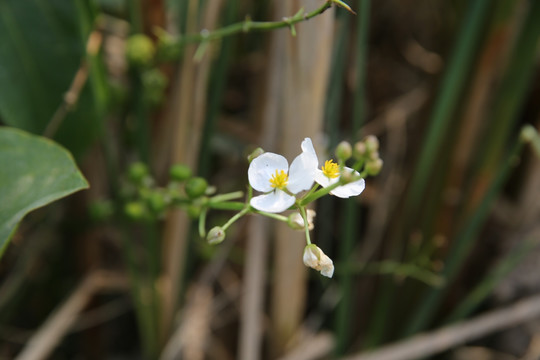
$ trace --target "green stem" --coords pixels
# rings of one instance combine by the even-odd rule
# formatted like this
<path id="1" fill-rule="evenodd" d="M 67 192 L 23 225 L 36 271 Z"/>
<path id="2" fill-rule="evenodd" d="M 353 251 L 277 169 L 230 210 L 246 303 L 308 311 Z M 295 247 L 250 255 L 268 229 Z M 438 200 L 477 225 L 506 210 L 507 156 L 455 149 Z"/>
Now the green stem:
<path id="1" fill-rule="evenodd" d="M 365 173 L 361 173 L 359 176 L 355 176 L 350 179 L 350 181 L 346 181 L 342 176 L 339 181 L 329 186 L 323 188 L 313 193 L 307 195 L 299 202 L 298 206 L 304 206 L 328 194 L 333 190 L 340 186 L 357 181 L 365 177 Z"/>
<path id="2" fill-rule="evenodd" d="M 228 201 L 238 199 L 244 196 L 244 193 L 241 191 L 237 191 L 235 192 L 228 193 L 224 194 L 220 194 L 212 197 L 209 200 L 210 203 L 215 203 Z"/>
<path id="3" fill-rule="evenodd" d="M 309 231 L 309 225 L 308 223 L 306 211 L 304 206 L 299 206 L 300 213 L 303 219 L 307 245 L 309 245 L 311 244 Z"/>
<path id="4" fill-rule="evenodd" d="M 199 235 L 201 238 L 205 238 L 206 234 L 205 225 L 206 221 L 206 217 L 208 210 L 207 208 L 204 208 L 201 212 L 199 219 L 198 226 Z"/>
<path id="5" fill-rule="evenodd" d="M 196 43 L 217 40 L 227 36 L 229 36 L 241 33 L 246 33 L 250 31 L 265 31 L 282 28 L 290 27 L 297 23 L 308 20 L 319 15 L 331 7 L 331 2 L 327 1 L 319 8 L 309 13 L 304 14 L 302 11 L 297 12 L 294 16 L 286 18 L 280 21 L 270 22 L 252 21 L 249 19 L 212 31 L 204 30 L 197 34 L 188 34 L 179 38 L 173 46 L 181 47 L 188 43 Z"/>
<path id="6" fill-rule="evenodd" d="M 242 210 L 238 213 L 236 214 L 227 221 L 227 223 L 222 226 L 222 229 L 225 231 L 235 222 L 243 216 L 250 211 L 251 207 L 250 206 L 246 204 Z"/>
<path id="7" fill-rule="evenodd" d="M 254 210 L 253 212 L 273 219 L 285 222 L 288 222 L 288 217 L 281 215 L 273 213 L 264 212 L 262 211 Z"/>
<path id="8" fill-rule="evenodd" d="M 210 208 L 218 210 L 228 210 L 239 211 L 243 209 L 246 205 L 245 203 L 241 202 L 222 202 L 218 203 L 209 203 L 207 204 L 208 208 Z"/>

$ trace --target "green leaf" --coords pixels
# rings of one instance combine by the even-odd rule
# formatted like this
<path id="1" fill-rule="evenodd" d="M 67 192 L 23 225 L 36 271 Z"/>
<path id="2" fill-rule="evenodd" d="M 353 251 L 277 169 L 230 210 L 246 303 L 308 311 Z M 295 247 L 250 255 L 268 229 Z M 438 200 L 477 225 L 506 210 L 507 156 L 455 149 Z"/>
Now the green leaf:
<path id="1" fill-rule="evenodd" d="M 45 138 L 29 134 L 21 130 L 0 126 L 0 258 L 3 253 L 18 224 L 27 213 L 77 191 L 88 187 L 88 183 L 78 169 L 70 153 L 54 142 Z"/>

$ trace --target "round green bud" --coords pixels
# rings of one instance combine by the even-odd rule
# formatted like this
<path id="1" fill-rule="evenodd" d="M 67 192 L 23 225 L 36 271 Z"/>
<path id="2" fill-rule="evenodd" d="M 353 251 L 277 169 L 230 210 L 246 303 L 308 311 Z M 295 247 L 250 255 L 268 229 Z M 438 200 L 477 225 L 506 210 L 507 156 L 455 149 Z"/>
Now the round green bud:
<path id="1" fill-rule="evenodd" d="M 260 147 L 256 149 L 246 158 L 248 158 L 248 162 L 250 163 L 257 157 L 263 154 L 264 152 L 264 150 Z"/>
<path id="2" fill-rule="evenodd" d="M 341 141 L 337 146 L 335 152 L 336 157 L 341 160 L 345 161 L 349 159 L 352 155 L 352 147 L 350 143 L 346 141 Z"/>
<path id="3" fill-rule="evenodd" d="M 170 169 L 169 173 L 172 180 L 179 181 L 184 181 L 191 177 L 192 176 L 192 172 L 190 168 L 186 165 L 182 164 L 174 164 Z"/>
<path id="4" fill-rule="evenodd" d="M 126 49 L 126 56 L 130 64 L 139 67 L 147 66 L 151 63 L 155 53 L 155 47 L 151 39 L 147 36 L 143 34 L 135 34 L 130 37 L 127 42 Z"/>
<path id="5" fill-rule="evenodd" d="M 196 219 L 200 217 L 202 210 L 200 206 L 199 205 L 191 204 L 187 206 L 186 211 L 188 215 L 191 219 Z"/>
<path id="6" fill-rule="evenodd" d="M 207 235 L 207 239 L 208 243 L 213 245 L 218 244 L 224 241 L 226 234 L 222 227 L 218 226 L 214 227 L 209 231 Z"/>
<path id="7" fill-rule="evenodd" d="M 143 95 L 145 103 L 146 103 L 152 106 L 156 106 L 161 104 L 164 97 L 165 90 L 167 86 L 168 81 L 165 75 L 158 69 L 154 68 L 143 73 L 141 78 L 143 86 Z"/>
<path id="8" fill-rule="evenodd" d="M 156 213 L 160 213 L 164 211 L 167 205 L 164 197 L 163 194 L 153 191 L 148 198 L 148 203 L 151 210 Z"/>
<path id="9" fill-rule="evenodd" d="M 365 137 L 364 142 L 365 143 L 367 152 L 371 153 L 372 152 L 378 151 L 379 147 L 379 143 L 378 138 L 372 135 L 369 135 Z"/>
<path id="10" fill-rule="evenodd" d="M 372 151 L 374 152 L 370 152 L 368 157 L 368 161 L 374 161 L 380 159 L 380 155 L 378 151 Z"/>
<path id="11" fill-rule="evenodd" d="M 187 195 L 191 198 L 196 198 L 201 196 L 204 195 L 208 185 L 206 180 L 204 178 L 198 177 L 193 177 L 188 180 L 185 184 L 185 191 Z"/>
<path id="12" fill-rule="evenodd" d="M 145 218 L 146 216 L 146 208 L 143 203 L 134 201 L 127 203 L 124 208 L 124 212 L 126 216 L 133 220 L 140 220 Z"/>
<path id="13" fill-rule="evenodd" d="M 368 175 L 378 175 L 381 170 L 383 165 L 383 161 L 379 158 L 380 159 L 372 160 L 368 161 L 365 166 L 365 169 Z"/>
<path id="14" fill-rule="evenodd" d="M 141 162 L 136 162 L 132 164 L 131 164 L 128 170 L 128 175 L 129 179 L 135 183 L 140 184 L 147 175 L 148 177 L 149 171 L 147 165 Z"/>
<path id="15" fill-rule="evenodd" d="M 353 149 L 353 155 L 356 160 L 360 160 L 364 158 L 366 154 L 367 151 L 365 143 L 358 141 L 360 142 L 356 142 Z"/>

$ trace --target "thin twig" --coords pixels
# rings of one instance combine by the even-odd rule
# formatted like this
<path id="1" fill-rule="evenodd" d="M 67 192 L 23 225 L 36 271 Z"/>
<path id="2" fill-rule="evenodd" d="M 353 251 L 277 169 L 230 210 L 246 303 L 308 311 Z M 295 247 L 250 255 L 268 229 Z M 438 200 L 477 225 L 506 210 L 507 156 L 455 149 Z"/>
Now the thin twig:
<path id="1" fill-rule="evenodd" d="M 40 328 L 31 338 L 21 353 L 17 356 L 16 360 L 34 360 L 47 358 L 77 320 L 79 315 L 84 309 L 92 297 L 98 292 L 109 289 L 127 288 L 127 283 L 124 277 L 110 274 L 106 272 L 96 271 L 86 276 L 86 277 L 64 303 L 54 311 Z"/>
<path id="2" fill-rule="evenodd" d="M 97 54 L 102 42 L 102 32 L 95 30 L 89 36 L 86 46 L 86 53 L 81 61 L 81 65 L 77 71 L 68 90 L 64 95 L 62 103 L 58 107 L 43 133 L 44 136 L 51 138 L 55 135 L 60 126 L 67 115 L 75 106 L 79 98 L 81 92 L 88 79 L 88 67 L 87 56 L 90 55 L 92 56 Z"/>
<path id="3" fill-rule="evenodd" d="M 478 339 L 495 332 L 503 330 L 531 320 L 540 316 L 540 295 L 536 295 L 517 302 L 505 308 L 491 312 L 468 321 L 439 329 L 429 333 L 417 335 L 409 339 L 393 344 L 389 345 L 370 353 L 362 353 L 341 359 L 344 360 L 410 360 L 427 357 L 447 350 L 466 342 Z"/>
<path id="4" fill-rule="evenodd" d="M 294 25 L 300 22 L 306 21 L 321 14 L 332 6 L 331 1 L 326 1 L 323 5 L 309 13 L 304 13 L 302 9 L 291 17 L 286 17 L 279 21 L 269 21 L 265 22 L 261 21 L 253 21 L 248 18 L 244 21 L 240 22 L 212 31 L 204 29 L 199 33 L 193 34 L 188 34 L 179 38 L 174 45 L 180 47 L 187 43 L 195 43 L 204 42 L 221 39 L 221 38 L 241 33 L 246 33 L 250 31 L 265 31 L 288 27 L 293 31 Z"/>

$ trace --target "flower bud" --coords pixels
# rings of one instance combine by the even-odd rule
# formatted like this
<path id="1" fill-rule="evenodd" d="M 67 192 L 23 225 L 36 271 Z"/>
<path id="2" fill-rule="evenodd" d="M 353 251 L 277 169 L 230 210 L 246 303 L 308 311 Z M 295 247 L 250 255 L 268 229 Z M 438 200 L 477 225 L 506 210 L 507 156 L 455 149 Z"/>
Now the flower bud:
<path id="1" fill-rule="evenodd" d="M 201 196 L 206 193 L 205 192 L 208 186 L 207 182 L 204 178 L 198 177 L 193 177 L 188 180 L 185 185 L 185 190 L 187 195 L 191 198 L 196 198 Z"/>
<path id="2" fill-rule="evenodd" d="M 151 210 L 156 213 L 162 213 L 165 209 L 167 205 L 164 197 L 162 193 L 154 191 L 153 191 L 148 198 L 148 203 Z"/>
<path id="3" fill-rule="evenodd" d="M 135 220 L 141 220 L 145 218 L 147 214 L 146 209 L 146 208 L 143 203 L 134 201 L 127 203 L 124 208 L 124 212 L 130 219 Z"/>
<path id="4" fill-rule="evenodd" d="M 184 181 L 191 177 L 192 176 L 192 172 L 190 168 L 186 165 L 182 164 L 174 164 L 170 169 L 169 174 L 172 180 L 179 181 Z"/>
<path id="5" fill-rule="evenodd" d="M 149 173 L 148 167 L 144 163 L 140 162 L 136 162 L 132 164 L 131 165 L 128 170 L 128 176 L 130 180 L 137 184 L 141 184 L 143 180 Z"/>
<path id="6" fill-rule="evenodd" d="M 319 248 L 315 244 L 310 244 L 305 247 L 303 255 L 303 261 L 305 265 L 314 269 L 321 272 L 322 275 L 330 278 L 333 276 L 334 268 L 332 260 Z"/>
<path id="7" fill-rule="evenodd" d="M 132 65 L 140 67 L 146 66 L 150 64 L 154 56 L 155 51 L 155 47 L 152 41 L 148 36 L 141 34 L 137 34 L 130 37 L 127 42 L 126 51 L 126 55 L 128 60 Z"/>
<path id="8" fill-rule="evenodd" d="M 264 151 L 261 147 L 257 148 L 246 158 L 248 158 L 248 162 L 250 163 L 257 157 L 263 154 L 264 152 Z"/>
<path id="9" fill-rule="evenodd" d="M 367 135 L 369 136 L 365 137 L 364 142 L 366 146 L 367 152 L 371 152 L 378 151 L 379 147 L 379 143 L 378 138 L 372 135 Z"/>
<path id="10" fill-rule="evenodd" d="M 164 96 L 165 90 L 168 84 L 168 79 L 159 69 L 155 68 L 144 72 L 141 78 L 143 86 L 143 98 L 146 104 L 153 106 L 157 106 L 161 104 L 163 100 Z"/>
<path id="11" fill-rule="evenodd" d="M 378 151 L 374 151 L 370 153 L 369 152 L 368 161 L 372 161 L 380 159 L 380 155 Z"/>
<path id="12" fill-rule="evenodd" d="M 209 231 L 207 235 L 207 239 L 208 243 L 213 245 L 218 244 L 224 241 L 226 234 L 222 227 L 218 226 L 214 227 Z"/>
<path id="13" fill-rule="evenodd" d="M 200 204 L 196 204 L 194 203 L 187 206 L 186 211 L 188 215 L 191 219 L 195 219 L 199 218 L 202 212 L 202 208 L 201 208 Z"/>
<path id="14" fill-rule="evenodd" d="M 368 175 L 375 175 L 379 174 L 381 170 L 383 165 L 383 161 L 379 158 L 379 159 L 368 161 L 365 166 L 365 169 Z"/>
<path id="15" fill-rule="evenodd" d="M 348 160 L 352 155 L 352 147 L 350 143 L 345 141 L 341 141 L 337 146 L 335 152 L 337 158 L 344 161 Z"/>
<path id="16" fill-rule="evenodd" d="M 304 222 L 302 217 L 300 213 L 298 212 L 293 212 L 288 218 L 288 224 L 292 229 L 297 230 L 304 230 Z M 306 216 L 308 223 L 308 230 L 313 230 L 314 226 L 314 221 L 313 221 L 316 215 L 316 214 L 315 210 L 309 209 L 308 208 L 306 212 Z"/>
<path id="17" fill-rule="evenodd" d="M 365 143 L 360 141 L 355 143 L 353 151 L 353 155 L 356 160 L 359 160 L 363 159 L 367 151 Z"/>

